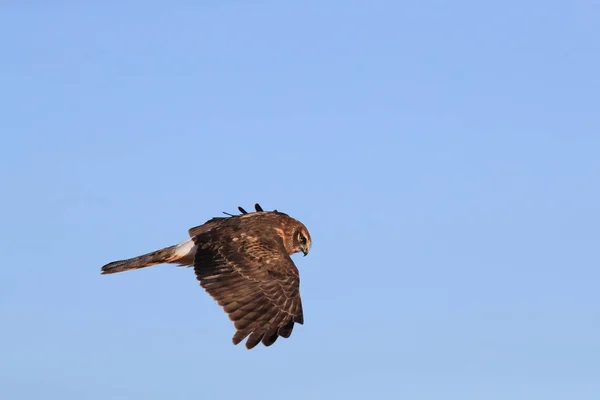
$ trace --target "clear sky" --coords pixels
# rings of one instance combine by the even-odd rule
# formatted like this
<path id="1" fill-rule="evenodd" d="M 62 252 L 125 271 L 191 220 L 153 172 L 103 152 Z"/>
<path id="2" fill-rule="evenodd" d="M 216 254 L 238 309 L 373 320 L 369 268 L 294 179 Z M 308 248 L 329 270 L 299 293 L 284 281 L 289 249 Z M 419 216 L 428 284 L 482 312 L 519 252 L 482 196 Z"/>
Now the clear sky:
<path id="1" fill-rule="evenodd" d="M 592 1 L 434 1 L 371 1 L 240 2 L 105 2 L 9 2 L 0 13 L 0 180 L 3 186 L 0 198 L 0 397 L 4 399 L 460 399 L 600 399 L 600 245 L 600 3 Z M 101 277 L 101 265 L 181 242 L 191 227 L 239 206 L 251 209 L 254 203 L 288 213 L 306 223 L 314 241 L 309 257 L 293 256 L 300 272 L 306 324 L 295 327 L 292 338 L 250 351 L 230 343 L 234 328 L 222 310 L 199 286 L 191 269 L 163 266 Z"/>

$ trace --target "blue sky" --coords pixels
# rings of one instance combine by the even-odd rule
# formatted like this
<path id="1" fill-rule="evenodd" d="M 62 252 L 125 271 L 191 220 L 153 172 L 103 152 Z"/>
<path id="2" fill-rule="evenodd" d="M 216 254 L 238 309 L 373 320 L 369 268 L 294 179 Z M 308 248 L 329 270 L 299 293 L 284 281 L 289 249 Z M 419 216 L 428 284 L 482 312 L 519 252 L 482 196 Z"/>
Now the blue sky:
<path id="1" fill-rule="evenodd" d="M 132 0 L 123 4 L 10 5 L 0 15 L 0 88 L 0 180 L 0 246 L 4 259 L 0 274 L 0 397 L 10 399 L 399 399 L 599 399 L 600 335 L 598 245 L 600 238 L 600 94 L 600 4 L 591 1 L 415 2 L 369 1 L 291 2 L 175 2 L 169 6 Z M 163 266 L 109 276 L 99 275 L 103 264 L 184 241 L 189 228 L 240 205 L 248 209 L 256 202 L 288 213 L 306 223 L 314 242 L 309 257 L 293 257 L 301 273 L 305 321 L 288 340 L 250 351 L 231 344 L 233 324 L 197 283 L 192 270 Z"/>

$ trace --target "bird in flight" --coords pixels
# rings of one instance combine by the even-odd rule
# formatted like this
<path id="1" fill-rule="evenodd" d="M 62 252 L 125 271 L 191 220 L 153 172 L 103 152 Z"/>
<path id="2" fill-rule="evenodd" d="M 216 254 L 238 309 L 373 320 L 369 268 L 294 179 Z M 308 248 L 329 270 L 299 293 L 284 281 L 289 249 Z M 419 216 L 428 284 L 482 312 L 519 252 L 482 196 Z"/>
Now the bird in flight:
<path id="1" fill-rule="evenodd" d="M 311 247 L 311 237 L 304 224 L 282 212 L 275 211 L 264 211 L 259 204 L 255 204 L 255 212 L 248 212 L 239 206 L 240 215 L 225 213 L 227 217 L 216 217 L 188 230 L 190 239 L 169 247 L 136 257 L 107 264 L 101 268 L 101 274 L 110 274 L 167 263 L 193 267 L 200 285 L 222 307 L 234 324 L 236 331 L 232 339 L 235 346 L 247 337 L 246 348 L 251 349 L 261 342 L 266 346 L 272 345 L 279 336 L 288 338 L 291 334 L 295 323 L 303 324 L 304 320 L 299 287 L 300 280 L 298 271 L 290 256 L 301 251 L 306 257 Z"/>

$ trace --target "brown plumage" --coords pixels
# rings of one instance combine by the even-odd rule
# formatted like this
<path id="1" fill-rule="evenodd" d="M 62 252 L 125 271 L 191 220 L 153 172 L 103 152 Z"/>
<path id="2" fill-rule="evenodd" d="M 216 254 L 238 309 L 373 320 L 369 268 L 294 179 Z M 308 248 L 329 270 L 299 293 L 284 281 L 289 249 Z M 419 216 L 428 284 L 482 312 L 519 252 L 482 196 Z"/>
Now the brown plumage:
<path id="1" fill-rule="evenodd" d="M 303 314 L 299 286 L 299 273 L 290 256 L 300 251 L 307 255 L 311 245 L 311 238 L 307 229 L 301 222 L 277 210 L 266 212 L 256 203 L 256 212 L 248 213 L 242 208 L 238 208 L 241 214 L 213 218 L 205 223 L 189 230 L 190 239 L 176 245 L 130 259 L 110 263 L 102 267 L 102 274 L 110 274 L 165 263 L 172 263 L 193 267 L 200 284 L 223 309 L 234 323 L 236 330 L 232 340 L 235 345 L 248 337 L 246 348 L 251 349 L 261 342 L 266 346 L 273 344 L 279 336 L 287 338 L 291 335 L 294 323 L 303 324 Z"/>

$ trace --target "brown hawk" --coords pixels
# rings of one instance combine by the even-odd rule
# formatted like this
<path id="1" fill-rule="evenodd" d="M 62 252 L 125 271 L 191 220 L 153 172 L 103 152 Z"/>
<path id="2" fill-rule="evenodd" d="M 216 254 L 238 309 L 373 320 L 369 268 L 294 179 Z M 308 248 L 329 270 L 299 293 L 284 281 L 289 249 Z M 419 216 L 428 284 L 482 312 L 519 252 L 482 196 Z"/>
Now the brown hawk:
<path id="1" fill-rule="evenodd" d="M 301 222 L 277 210 L 266 212 L 256 203 L 256 212 L 247 213 L 243 208 L 239 207 L 241 214 L 235 215 L 225 213 L 228 217 L 216 217 L 199 226 L 189 229 L 189 239 L 179 244 L 126 260 L 112 262 L 102 267 L 102 274 L 109 274 L 166 263 L 178 264 L 182 266 L 193 266 L 199 283 L 223 309 L 234 323 L 236 331 L 231 341 L 236 345 L 247 337 L 246 348 L 251 349 L 261 342 L 266 346 L 272 345 L 280 335 L 286 339 L 291 335 L 294 323 L 303 324 L 303 313 L 299 288 L 299 273 L 290 256 L 300 251 L 306 256 L 311 248 L 311 238 L 307 229 Z"/>

